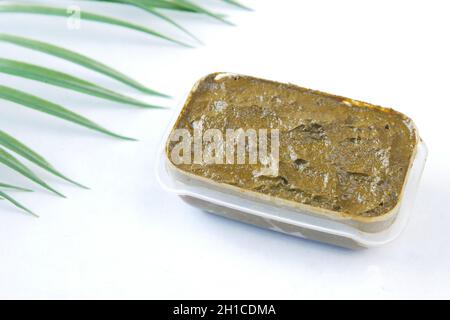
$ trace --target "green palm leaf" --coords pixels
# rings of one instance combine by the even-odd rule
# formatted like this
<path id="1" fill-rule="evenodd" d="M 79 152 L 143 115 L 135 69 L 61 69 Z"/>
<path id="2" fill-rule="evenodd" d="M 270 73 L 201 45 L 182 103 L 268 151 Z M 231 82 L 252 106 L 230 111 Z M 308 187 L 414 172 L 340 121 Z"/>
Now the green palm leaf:
<path id="1" fill-rule="evenodd" d="M 64 180 L 83 188 L 88 189 L 85 186 L 73 180 L 68 178 L 59 172 L 41 156 L 16 139 L 6 133 L 0 130 L 0 145 L 12 151 L 33 163 L 56 176 Z"/>
<path id="2" fill-rule="evenodd" d="M 108 100 L 131 105 L 150 108 L 157 107 L 118 93 L 106 88 L 66 73 L 50 69 L 45 67 L 10 59 L 0 58 L 0 72 L 53 85 Z M 44 42 L 22 37 L 0 33 L 0 41 L 16 45 L 60 58 L 91 70 L 118 81 L 143 93 L 164 97 L 168 96 L 151 89 L 120 72 L 100 62 L 79 53 Z M 56 176 L 80 187 L 84 186 L 68 178 L 54 168 L 48 161 L 21 142 L 0 129 L 0 164 L 9 168 L 44 188 L 56 194 L 63 196 L 35 174 L 19 160 L 14 156 L 17 155 L 29 161 L 35 165 Z M 107 135 L 123 139 L 135 140 L 110 131 L 90 120 L 57 104 L 19 90 L 6 86 L 0 85 L 0 98 L 50 115 Z M 193 34 L 165 14 L 161 13 L 159 9 L 167 9 L 207 15 L 230 25 L 223 15 L 210 11 L 190 0 L 90 0 L 95 1 L 115 2 L 137 7 L 166 21 L 192 38 L 200 42 Z M 83 10 L 80 18 L 86 20 L 130 29 L 163 39 L 181 45 L 191 47 L 187 44 L 165 35 L 157 31 L 132 22 Z M 24 3 L 5 3 L 0 0 L 0 13 L 19 13 L 66 17 L 70 16 L 65 8 Z M 1 190 L 32 191 L 27 189 L 0 182 L 0 198 L 8 201 L 17 207 L 33 215 L 34 213 Z M 235 0 L 220 0 L 242 8 L 249 9 Z"/>
<path id="3" fill-rule="evenodd" d="M 139 0 L 144 4 L 149 7 L 165 9 L 195 13 L 199 13 L 208 15 L 216 19 L 231 25 L 231 23 L 224 19 L 224 15 L 218 13 L 214 13 L 208 10 L 189 1 L 171 0 Z M 124 3 L 128 3 L 128 0 L 99 0 L 100 1 L 107 2 Z M 96 2 L 97 0 L 91 0 Z"/>
<path id="4" fill-rule="evenodd" d="M 16 186 L 0 182 L 0 189 L 7 189 L 19 191 L 28 192 L 33 192 L 32 190 Z"/>
<path id="5" fill-rule="evenodd" d="M 12 88 L 0 85 L 0 98 L 19 104 L 24 106 L 68 121 L 85 127 L 105 134 L 114 137 L 126 140 L 135 140 L 135 139 L 123 136 L 110 131 L 104 128 L 88 119 L 73 112 L 61 106 L 43 99 Z"/>
<path id="6" fill-rule="evenodd" d="M 19 173 L 25 177 L 46 189 L 62 197 L 66 197 L 65 196 L 51 187 L 45 182 L 37 176 L 17 159 L 12 155 L 2 148 L 0 146 L 0 163 Z"/>
<path id="7" fill-rule="evenodd" d="M 242 4 L 235 0 L 221 0 L 227 3 L 231 4 L 246 10 L 251 10 L 250 8 Z"/>
<path id="8" fill-rule="evenodd" d="M 67 74 L 35 65 L 13 60 L 0 58 L 0 72 L 33 80 L 42 82 L 68 89 L 94 96 L 113 101 L 137 106 L 147 108 L 160 108 L 159 106 L 151 105 L 120 94 L 92 83 Z"/>
<path id="9" fill-rule="evenodd" d="M 39 217 L 29 209 L 22 205 L 13 198 L 9 196 L 9 195 L 4 192 L 0 190 L 0 197 L 7 200 L 8 201 L 17 207 L 32 215 L 36 217 Z"/>
<path id="10" fill-rule="evenodd" d="M 145 33 L 150 35 L 155 36 L 173 43 L 188 47 L 193 47 L 189 45 L 177 40 L 164 35 L 151 29 L 112 17 L 97 14 L 85 11 L 82 10 L 81 19 L 113 25 L 122 27 Z M 0 13 L 20 13 L 41 14 L 68 17 L 67 9 L 40 5 L 12 4 L 4 4 L 0 6 Z"/>
<path id="11" fill-rule="evenodd" d="M 27 38 L 6 34 L 0 34 L 0 41 L 6 42 L 55 56 L 82 66 L 107 76 L 145 93 L 163 97 L 168 97 L 168 96 L 148 88 L 116 70 L 111 68 L 100 62 L 83 55 L 76 52 L 43 42 Z"/>
<path id="12" fill-rule="evenodd" d="M 201 42 L 196 36 L 179 24 L 172 19 L 156 10 L 157 7 L 152 4 L 148 1 L 142 0 L 118 0 L 112 2 L 118 2 L 131 5 L 146 11 L 162 19 L 171 24 L 198 42 L 201 43 Z"/>
<path id="13" fill-rule="evenodd" d="M 201 13 L 223 22 L 229 25 L 233 25 L 234 24 L 230 22 L 223 17 L 223 16 L 210 11 L 190 1 L 186 0 L 168 0 L 165 2 L 170 2 L 176 4 L 180 6 L 184 6 L 184 7 L 192 10 L 198 13 Z M 152 0 L 151 0 L 147 0 L 145 1 L 152 2 Z"/>
<path id="14" fill-rule="evenodd" d="M 145 2 L 147 2 L 152 6 L 156 8 L 167 9 L 171 10 L 180 11 L 193 12 L 193 13 L 197 12 L 197 11 L 182 5 L 181 5 L 171 2 L 163 0 L 148 0 Z M 123 1 L 121 0 L 98 0 L 100 1 L 106 2 L 110 2 L 123 3 Z M 93 0 L 96 1 L 97 1 L 97 0 Z"/>

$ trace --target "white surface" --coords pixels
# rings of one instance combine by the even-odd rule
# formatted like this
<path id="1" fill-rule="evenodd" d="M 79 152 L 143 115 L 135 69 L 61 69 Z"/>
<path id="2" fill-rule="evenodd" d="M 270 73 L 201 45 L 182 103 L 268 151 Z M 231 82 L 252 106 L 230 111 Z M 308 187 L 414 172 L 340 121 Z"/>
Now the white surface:
<path id="1" fill-rule="evenodd" d="M 139 110 L 13 77 L 0 75 L 0 84 L 10 84 L 64 104 L 114 130 L 139 138 L 138 143 L 117 141 L 9 103 L 1 102 L 0 128 L 15 135 L 40 152 L 65 173 L 90 186 L 90 191 L 80 190 L 37 170 L 44 177 L 69 197 L 61 199 L 40 189 L 33 194 L 14 194 L 42 216 L 38 219 L 31 218 L 1 201 L 0 206 L 0 298 L 450 298 L 450 274 L 449 157 L 448 140 L 450 52 L 448 38 L 450 6 L 447 1 L 379 1 L 370 3 L 358 1 L 247 1 L 255 13 L 220 7 L 230 14 L 237 27 L 230 27 L 208 20 L 174 13 L 208 45 L 194 49 L 182 49 L 136 33 L 85 22 L 80 30 L 68 31 L 64 20 L 20 15 L 1 15 L 0 31 L 48 40 L 96 57 L 154 88 L 181 97 L 199 77 L 214 71 L 231 71 L 288 82 L 398 109 L 413 118 L 429 148 L 429 156 L 417 198 L 415 211 L 405 232 L 393 243 L 380 248 L 354 252 L 278 234 L 206 214 L 188 206 L 159 187 L 154 176 L 155 155 L 162 134 L 170 118 L 171 110 Z M 132 94 L 128 88 L 71 64 L 10 45 L 0 44 L 1 55 L 42 63 L 98 82 L 109 87 Z M 145 24 L 155 20 L 137 10 L 115 7 L 101 12 L 121 15 Z M 18 176 L 0 167 L 1 179 L 32 187 Z M 212 9 L 216 2 L 204 0 Z"/>

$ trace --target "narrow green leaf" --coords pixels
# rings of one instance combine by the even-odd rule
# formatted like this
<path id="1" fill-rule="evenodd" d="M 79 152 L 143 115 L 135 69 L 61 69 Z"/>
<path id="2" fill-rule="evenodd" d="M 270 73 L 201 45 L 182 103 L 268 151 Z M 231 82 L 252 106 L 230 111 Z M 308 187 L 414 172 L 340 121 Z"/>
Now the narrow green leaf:
<path id="1" fill-rule="evenodd" d="M 62 179 L 83 188 L 88 189 L 83 185 L 70 179 L 65 176 L 58 171 L 41 156 L 19 141 L 5 132 L 0 129 L 0 145 L 12 151 L 33 163 L 45 170 Z"/>
<path id="2" fill-rule="evenodd" d="M 20 191 L 27 192 L 33 192 L 32 190 L 16 186 L 0 182 L 0 189 L 8 189 Z"/>
<path id="3" fill-rule="evenodd" d="M 133 105 L 146 108 L 160 108 L 157 106 L 148 104 L 120 94 L 105 88 L 81 79 L 72 76 L 68 74 L 42 67 L 14 60 L 0 58 L 0 72 L 38 81 L 61 87 L 112 101 Z"/>
<path id="4" fill-rule="evenodd" d="M 202 13 L 204 12 L 200 11 L 194 7 L 184 4 L 176 3 L 176 1 L 168 0 L 142 0 L 149 4 L 151 6 L 155 8 L 166 9 L 174 11 L 179 11 L 193 13 Z M 93 1 L 111 2 L 116 3 L 123 3 L 123 1 L 121 0 L 90 0 Z M 216 16 L 220 18 L 225 18 L 226 16 L 222 14 L 218 13 L 215 13 L 215 17 Z"/>
<path id="5" fill-rule="evenodd" d="M 69 50 L 47 43 L 27 38 L 6 34 L 0 34 L 0 41 L 6 42 L 30 49 L 45 53 L 69 61 L 105 75 L 130 86 L 142 92 L 153 95 L 164 97 L 170 97 L 166 95 L 150 89 L 116 70 L 111 68 L 104 64 L 79 53 Z"/>
<path id="6" fill-rule="evenodd" d="M 150 35 L 155 36 L 173 43 L 188 47 L 193 47 L 175 39 L 171 38 L 151 29 L 129 22 L 115 18 L 85 11 L 81 11 L 81 19 L 91 21 L 113 25 L 122 27 L 145 33 Z M 39 14 L 67 17 L 70 15 L 65 8 L 52 7 L 43 5 L 13 4 L 2 4 L 0 7 L 0 13 L 16 13 Z"/>
<path id="7" fill-rule="evenodd" d="M 17 159 L 12 155 L 2 148 L 0 146 L 0 162 L 6 166 L 19 173 L 25 177 L 46 189 L 62 197 L 66 197 L 65 196 L 51 187 L 41 179 L 37 176 Z"/>
<path id="8" fill-rule="evenodd" d="M 148 1 L 142 0 L 120 0 L 121 3 L 132 5 L 139 8 L 144 10 L 162 19 L 171 24 L 189 36 L 193 39 L 200 43 L 202 43 L 196 36 L 179 24 L 172 19 L 156 10 L 154 5 L 151 5 Z"/>
<path id="9" fill-rule="evenodd" d="M 208 10 L 190 1 L 186 0 L 166 0 L 176 4 L 177 4 L 181 6 L 184 6 L 193 10 L 199 13 L 201 13 L 209 16 L 220 21 L 225 23 L 229 25 L 233 25 L 233 23 L 232 23 L 227 20 L 222 16 Z M 150 1 L 152 0 L 148 0 L 146 1 Z"/>
<path id="10" fill-rule="evenodd" d="M 195 12 L 193 13 L 197 12 L 197 11 L 191 8 L 175 3 L 169 1 L 161 0 L 148 0 L 149 3 L 153 6 L 159 8 L 173 10 L 180 11 Z"/>
<path id="11" fill-rule="evenodd" d="M 61 106 L 43 99 L 12 88 L 0 85 L 0 98 L 4 99 L 47 114 L 54 116 L 85 127 L 105 134 L 114 137 L 126 140 L 135 140 L 135 139 L 116 134 L 104 128 L 88 119 L 69 110 Z"/>
<path id="12" fill-rule="evenodd" d="M 39 216 L 18 202 L 13 198 L 9 196 L 9 195 L 2 191 L 0 191 L 0 197 L 4 198 L 5 199 L 11 203 L 15 206 L 36 217 L 40 217 Z"/>
<path id="13" fill-rule="evenodd" d="M 227 3 L 231 4 L 246 10 L 251 10 L 250 8 L 246 6 L 235 0 L 221 0 Z"/>
<path id="14" fill-rule="evenodd" d="M 149 6 L 157 8 L 170 9 L 174 10 L 205 14 L 213 18 L 221 21 L 227 24 L 232 25 L 232 23 L 224 19 L 224 15 L 212 12 L 196 4 L 191 1 L 183 0 L 140 0 Z M 105 1 L 120 2 L 125 2 L 122 0 L 107 0 Z"/>

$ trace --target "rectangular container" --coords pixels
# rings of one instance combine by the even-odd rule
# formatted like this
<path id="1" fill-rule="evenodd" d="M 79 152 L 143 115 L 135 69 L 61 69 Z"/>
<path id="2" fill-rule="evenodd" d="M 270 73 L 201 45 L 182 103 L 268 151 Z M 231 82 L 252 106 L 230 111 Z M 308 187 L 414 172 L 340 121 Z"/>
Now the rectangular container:
<path id="1" fill-rule="evenodd" d="M 405 227 L 412 212 L 415 195 L 427 155 L 427 150 L 423 141 L 419 138 L 398 203 L 392 211 L 380 217 L 374 217 L 369 224 L 352 219 L 321 214 L 321 209 L 290 205 L 284 201 L 279 201 L 270 196 L 228 185 L 216 183 L 211 180 L 182 171 L 171 163 L 167 157 L 165 150 L 167 141 L 174 125 L 182 109 L 182 105 L 170 124 L 160 149 L 159 160 L 157 164 L 157 177 L 164 189 L 178 195 L 186 202 L 205 211 L 268 229 L 299 237 L 327 243 L 353 249 L 360 248 L 368 248 L 383 245 L 395 239 Z"/>

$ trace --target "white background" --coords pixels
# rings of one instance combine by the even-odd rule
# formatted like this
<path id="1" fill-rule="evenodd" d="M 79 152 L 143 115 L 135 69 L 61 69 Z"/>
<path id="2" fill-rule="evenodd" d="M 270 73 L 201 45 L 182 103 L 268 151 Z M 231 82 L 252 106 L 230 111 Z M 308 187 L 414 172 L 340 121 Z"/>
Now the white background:
<path id="1" fill-rule="evenodd" d="M 95 57 L 151 87 L 172 94 L 175 100 L 164 102 L 174 110 L 177 102 L 201 76 L 214 71 L 230 71 L 288 82 L 397 109 L 414 119 L 430 152 L 410 223 L 402 235 L 392 243 L 376 249 L 352 251 L 286 236 L 210 215 L 188 206 L 175 196 L 162 190 L 155 179 L 154 168 L 161 137 L 172 115 L 172 110 L 145 110 L 121 105 L 10 76 L 0 75 L 0 84 L 13 86 L 62 104 L 116 131 L 138 138 L 139 142 L 118 141 L 10 103 L 0 101 L 0 127 L 19 138 L 48 158 L 61 171 L 91 187 L 89 191 L 78 189 L 36 169 L 39 174 L 69 197 L 59 198 L 39 188 L 32 194 L 13 193 L 17 198 L 40 214 L 39 220 L 26 215 L 1 200 L 0 207 L 0 298 L 450 298 L 449 125 L 450 43 L 449 1 L 340 1 L 246 0 L 255 12 L 240 11 L 210 0 L 201 4 L 228 13 L 236 26 L 230 27 L 209 19 L 187 14 L 171 14 L 202 39 L 206 45 L 191 49 L 181 48 L 142 34 L 84 21 L 80 30 L 67 30 L 65 19 L 7 14 L 0 16 L 0 31 L 46 40 Z M 149 99 L 122 85 L 72 64 L 28 50 L 0 43 L 0 55 L 53 67 L 142 99 Z M 126 18 L 187 40 L 171 27 L 138 10 L 108 5 L 95 6 L 77 1 L 70 1 L 99 12 Z M 29 186 L 33 185 L 2 167 L 0 173 L 3 181 Z"/>

